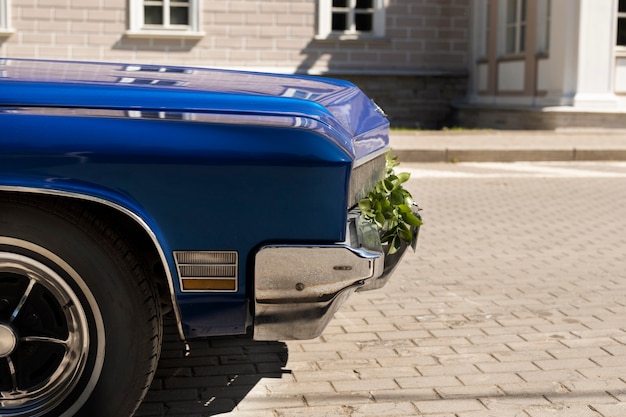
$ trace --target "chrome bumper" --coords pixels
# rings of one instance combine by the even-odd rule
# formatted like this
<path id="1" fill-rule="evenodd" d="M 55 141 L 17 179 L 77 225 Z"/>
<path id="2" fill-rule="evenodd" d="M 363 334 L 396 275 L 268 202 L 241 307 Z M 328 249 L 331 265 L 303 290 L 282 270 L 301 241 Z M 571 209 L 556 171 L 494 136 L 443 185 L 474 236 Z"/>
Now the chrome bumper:
<path id="1" fill-rule="evenodd" d="M 402 249 L 393 265 L 385 266 L 385 258 L 377 229 L 356 212 L 349 216 L 346 241 L 330 245 L 270 245 L 262 247 L 257 253 L 255 259 L 255 298 L 254 339 L 259 340 L 278 340 L 311 339 L 320 335 L 336 311 L 353 292 L 380 288 L 387 282 L 393 269 L 401 257 L 406 248 Z"/>

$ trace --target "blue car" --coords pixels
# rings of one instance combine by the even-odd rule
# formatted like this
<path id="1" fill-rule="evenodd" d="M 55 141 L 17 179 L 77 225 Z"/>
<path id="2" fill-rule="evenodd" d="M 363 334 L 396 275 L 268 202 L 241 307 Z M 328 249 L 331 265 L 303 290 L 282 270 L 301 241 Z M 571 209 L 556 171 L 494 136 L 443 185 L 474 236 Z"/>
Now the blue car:
<path id="1" fill-rule="evenodd" d="M 339 80 L 169 66 L 0 59 L 0 414 L 15 416 L 131 416 L 147 391 L 159 360 L 163 315 L 174 315 L 181 339 L 250 333 L 257 340 L 307 339 L 317 337 L 346 298 L 355 291 L 378 288 L 385 284 L 395 264 L 387 258 L 378 226 L 361 215 L 358 204 L 385 176 L 389 124 L 382 111 L 355 86 Z M 406 244 L 394 256 L 402 255 Z"/>

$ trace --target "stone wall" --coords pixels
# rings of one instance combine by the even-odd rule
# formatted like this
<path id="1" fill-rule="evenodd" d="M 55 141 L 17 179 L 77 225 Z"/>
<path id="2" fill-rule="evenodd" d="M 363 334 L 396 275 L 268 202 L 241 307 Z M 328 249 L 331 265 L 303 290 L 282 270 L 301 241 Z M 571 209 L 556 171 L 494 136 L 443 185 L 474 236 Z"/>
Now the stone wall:
<path id="1" fill-rule="evenodd" d="M 587 110 L 587 111 L 570 107 L 530 108 L 510 108 L 498 106 L 460 105 L 454 109 L 456 123 L 460 126 L 471 128 L 485 128 L 507 130 L 554 130 L 571 128 L 596 129 L 626 129 L 626 111 Z"/>
<path id="2" fill-rule="evenodd" d="M 428 129 L 436 129 L 456 125 L 455 116 L 452 103 L 461 99 L 465 96 L 467 87 L 467 76 L 458 73 L 458 75 L 390 76 L 379 75 L 373 76 L 357 76 L 349 75 L 336 77 L 350 81 L 356 84 L 386 112 L 392 125 L 398 127 L 410 127 Z"/>
<path id="3" fill-rule="evenodd" d="M 386 29 L 383 37 L 372 39 L 320 39 L 317 35 L 317 0 L 203 0 L 201 4 L 199 35 L 194 38 L 176 37 L 138 37 L 129 32 L 129 0 L 11 0 L 10 27 L 14 32 L 0 36 L 0 56 L 19 58 L 37 58 L 134 62 L 228 68 L 246 68 L 291 73 L 339 73 L 343 72 L 375 74 L 381 71 L 410 72 L 429 70 L 460 71 L 466 69 L 468 52 L 469 0 L 386 0 Z"/>

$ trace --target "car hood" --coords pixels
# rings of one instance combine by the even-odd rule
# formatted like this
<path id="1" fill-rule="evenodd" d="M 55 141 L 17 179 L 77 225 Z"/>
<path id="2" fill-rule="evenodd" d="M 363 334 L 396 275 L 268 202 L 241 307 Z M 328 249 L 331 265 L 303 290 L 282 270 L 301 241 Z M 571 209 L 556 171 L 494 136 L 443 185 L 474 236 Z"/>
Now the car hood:
<path id="1" fill-rule="evenodd" d="M 312 120 L 340 133 L 355 145 L 354 157 L 359 158 L 388 145 L 387 129 L 389 123 L 378 107 L 354 85 L 349 82 L 319 77 L 284 75 L 202 68 L 150 65 L 11 59 L 0 59 L 0 107 L 44 107 L 67 108 L 110 109 L 133 111 L 185 112 L 248 116 L 248 123 L 257 116 L 259 120 L 268 116 L 285 116 Z"/>

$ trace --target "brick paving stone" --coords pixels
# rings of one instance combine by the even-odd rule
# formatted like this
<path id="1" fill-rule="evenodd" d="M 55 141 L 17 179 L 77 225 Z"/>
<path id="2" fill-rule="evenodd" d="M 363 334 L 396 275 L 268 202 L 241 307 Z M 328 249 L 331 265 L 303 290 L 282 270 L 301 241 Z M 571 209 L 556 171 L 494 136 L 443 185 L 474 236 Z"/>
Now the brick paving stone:
<path id="1" fill-rule="evenodd" d="M 566 359 L 562 359 L 540 360 L 532 362 L 537 366 L 543 370 L 577 369 L 577 370 L 589 368 L 596 368 L 597 364 L 592 361 L 588 358 L 570 358 Z"/>
<path id="2" fill-rule="evenodd" d="M 420 375 L 417 368 L 409 366 L 403 366 L 399 367 L 393 367 L 371 368 L 366 368 L 360 369 L 355 371 L 360 379 L 366 380 L 370 380 L 375 378 L 388 377 L 394 378 L 397 377 L 412 376 L 416 376 Z"/>
<path id="3" fill-rule="evenodd" d="M 359 405 L 354 407 L 354 411 L 350 415 L 350 417 L 368 417 L 372 416 L 389 417 L 400 417 L 409 416 L 413 417 L 417 415 L 416 409 L 413 404 L 406 402 L 381 402 L 379 403 Z"/>
<path id="4" fill-rule="evenodd" d="M 416 173 L 407 185 L 425 209 L 418 251 L 407 255 L 387 286 L 380 290 L 355 294 L 336 315 L 322 336 L 311 341 L 255 342 L 238 337 L 191 341 L 192 354 L 187 357 L 172 325 L 166 328 L 166 341 L 156 379 L 137 416 L 198 417 L 217 415 L 228 417 L 423 416 L 436 417 L 626 417 L 626 215 L 626 187 L 623 178 L 547 177 L 520 174 L 520 167 L 535 165 L 516 165 L 514 174 L 508 173 L 506 166 L 434 165 L 407 165 Z M 622 170 L 616 165 L 559 164 L 563 170 Z M 449 178 L 419 177 L 419 170 L 436 170 L 452 173 Z M 484 179 L 475 173 L 490 173 Z"/>
<path id="5" fill-rule="evenodd" d="M 565 384 L 558 381 L 527 381 L 524 383 L 504 383 L 498 384 L 498 387 L 508 395 L 513 396 L 535 396 L 548 395 L 552 393 L 569 393 L 573 390 Z"/>
<path id="6" fill-rule="evenodd" d="M 464 363 L 462 364 L 453 364 L 445 366 L 444 365 L 430 366 L 418 366 L 417 368 L 421 375 L 434 377 L 435 376 L 460 375 L 481 374 L 481 370 L 474 365 L 470 363 Z"/>
<path id="7" fill-rule="evenodd" d="M 531 417 L 603 417 L 593 406 L 576 404 L 572 405 L 556 405 L 551 408 L 546 409 L 540 408 L 531 408 L 526 410 Z"/>
<path id="8" fill-rule="evenodd" d="M 458 387 L 444 387 L 436 388 L 436 391 L 441 399 L 459 399 L 476 398 L 478 399 L 483 398 L 496 397 L 505 395 L 505 392 L 497 385 L 487 385 L 456 386 Z"/>
<path id="9" fill-rule="evenodd" d="M 455 413 L 454 417 L 530 417 L 524 410 L 514 409 L 512 410 L 501 410 L 493 411 L 487 410 L 475 411 L 471 411 Z"/>
<path id="10" fill-rule="evenodd" d="M 603 417 L 621 417 L 626 416 L 626 403 L 623 402 L 615 404 L 604 404 L 594 405 L 594 409 Z"/>
<path id="11" fill-rule="evenodd" d="M 488 374 L 480 373 L 473 374 L 461 374 L 456 377 L 461 381 L 463 385 L 470 386 L 490 384 L 521 383 L 525 381 L 516 373 L 492 373 Z"/>
<path id="12" fill-rule="evenodd" d="M 342 349 L 341 351 L 337 352 L 341 358 L 345 359 L 349 358 L 354 359 L 363 359 L 376 358 L 380 364 L 382 360 L 392 360 L 399 357 L 398 353 L 394 350 L 392 346 L 386 346 L 382 345 L 379 347 L 368 347 L 364 348 L 357 345 L 358 350 L 354 349 L 352 350 Z"/>
<path id="13" fill-rule="evenodd" d="M 443 398 L 433 389 L 429 387 L 427 388 L 406 388 L 400 389 L 396 388 L 391 390 L 372 390 L 369 392 L 371 396 L 377 402 L 385 403 L 392 402 L 400 402 L 408 400 L 414 401 L 424 401 L 440 399 Z"/>
<path id="14" fill-rule="evenodd" d="M 270 394 L 287 395 L 295 395 L 299 394 L 321 392 L 321 393 L 332 392 L 333 388 L 330 382 L 326 381 L 315 381 L 317 382 L 308 381 L 306 382 L 295 382 L 284 384 L 276 384 L 268 387 Z"/>
<path id="15" fill-rule="evenodd" d="M 522 410 L 528 411 L 531 409 L 539 409 L 543 411 L 553 410 L 554 408 L 552 403 L 551 403 L 540 394 L 535 395 L 526 395 L 514 396 L 510 395 L 506 396 L 486 398 L 481 400 L 482 404 L 489 410 L 493 412 L 508 411 L 515 411 L 519 412 Z"/>
<path id="16" fill-rule="evenodd" d="M 595 391 L 583 392 L 559 393 L 548 393 L 544 395 L 547 400 L 554 404 L 581 404 L 585 405 L 608 404 L 614 404 L 620 401 L 606 392 Z"/>
<path id="17" fill-rule="evenodd" d="M 332 360 L 327 360 L 326 358 L 320 359 L 317 364 L 321 370 L 329 370 L 344 369 L 348 368 L 351 369 L 362 367 L 380 367 L 380 364 L 373 358 L 346 359 Z"/>
<path id="18" fill-rule="evenodd" d="M 585 377 L 574 369 L 569 369 L 567 370 L 553 370 L 551 371 L 541 370 L 525 372 L 521 372 L 517 373 L 522 379 L 528 382 L 549 381 L 569 381 L 583 379 Z"/>
<path id="19" fill-rule="evenodd" d="M 297 409 L 306 405 L 303 395 L 269 395 L 264 397 L 252 398 L 247 401 L 245 400 L 240 402 L 237 406 L 238 410 L 248 411 L 255 410 L 261 411 L 270 409 L 271 410 L 286 410 Z"/>
<path id="20" fill-rule="evenodd" d="M 417 367 L 422 366 L 437 365 L 438 363 L 434 357 L 428 356 L 402 356 L 398 357 L 378 358 L 378 363 L 383 367 Z"/>
<path id="21" fill-rule="evenodd" d="M 461 385 L 461 383 L 455 376 L 449 375 L 438 376 L 407 377 L 400 377 L 396 378 L 396 381 L 401 388 L 428 388 L 456 386 Z"/>
<path id="22" fill-rule="evenodd" d="M 324 372 L 327 379 L 332 381 L 345 380 L 355 380 L 359 379 L 360 373 L 352 369 L 343 369 L 339 370 L 334 370 L 336 371 L 328 370 Z M 295 380 L 299 382 L 303 382 L 318 381 L 320 376 L 320 369 L 315 370 L 299 371 L 293 371 L 293 375 Z"/>
<path id="23" fill-rule="evenodd" d="M 528 371 L 533 371 L 537 370 L 537 366 L 533 362 L 525 361 L 520 361 L 516 362 L 480 363 L 475 365 L 483 372 L 487 374 L 496 373 L 504 373 L 508 372 L 513 373 Z"/>
<path id="24" fill-rule="evenodd" d="M 415 403 L 420 413 L 426 414 L 445 413 L 453 413 L 467 411 L 472 411 L 485 410 L 485 408 L 479 400 L 475 399 L 463 399 L 453 398 L 446 401 L 437 400 L 431 401 L 419 401 Z"/>
<path id="25" fill-rule="evenodd" d="M 332 385 L 336 391 L 341 393 L 346 392 L 366 392 L 369 390 L 378 389 L 382 390 L 387 389 L 393 389 L 399 386 L 393 378 L 378 378 L 359 380 L 353 380 L 333 381 Z"/>
<path id="26" fill-rule="evenodd" d="M 311 407 L 333 405 L 350 405 L 371 403 L 375 401 L 372 393 L 367 391 L 353 393 L 347 392 L 330 396 L 326 393 L 308 393 L 304 394 L 304 398 L 307 405 Z"/>

